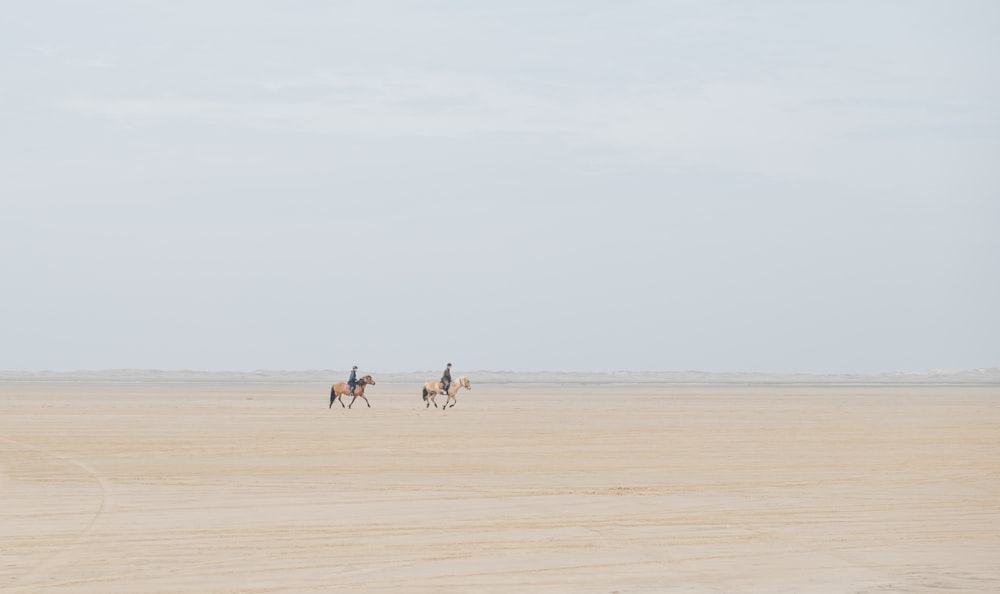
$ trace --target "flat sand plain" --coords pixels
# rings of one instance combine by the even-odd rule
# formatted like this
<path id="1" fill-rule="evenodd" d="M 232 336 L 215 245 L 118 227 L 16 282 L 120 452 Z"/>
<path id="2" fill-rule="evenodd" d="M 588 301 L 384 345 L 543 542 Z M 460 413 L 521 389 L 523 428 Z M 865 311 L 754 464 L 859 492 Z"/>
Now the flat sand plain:
<path id="1" fill-rule="evenodd" d="M 373 592 L 439 593 L 824 592 L 1000 592 L 1000 387 L 692 387 L 473 385 L 451 410 L 424 409 L 418 386 L 380 385 L 369 388 L 372 408 L 328 409 L 327 385 L 64 384 L 0 383 L 0 592 L 168 593 Z"/>

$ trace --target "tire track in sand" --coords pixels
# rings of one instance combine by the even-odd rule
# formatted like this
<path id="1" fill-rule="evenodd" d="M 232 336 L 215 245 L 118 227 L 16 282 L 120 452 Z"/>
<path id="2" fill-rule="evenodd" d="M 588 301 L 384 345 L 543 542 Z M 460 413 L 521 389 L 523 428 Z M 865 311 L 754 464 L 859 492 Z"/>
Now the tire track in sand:
<path id="1" fill-rule="evenodd" d="M 69 551 L 81 545 L 92 531 L 99 520 L 112 512 L 114 507 L 114 496 L 110 480 L 105 476 L 99 473 L 87 464 L 77 459 L 27 443 L 0 436 L 0 440 L 21 448 L 41 453 L 52 458 L 71 464 L 84 472 L 97 484 L 101 491 L 101 498 L 99 506 L 93 513 L 87 525 L 68 542 L 45 557 L 24 573 L 13 578 L 12 592 L 21 591 L 39 587 L 37 583 L 38 578 L 47 568 L 57 565 L 59 558 L 63 556 Z"/>

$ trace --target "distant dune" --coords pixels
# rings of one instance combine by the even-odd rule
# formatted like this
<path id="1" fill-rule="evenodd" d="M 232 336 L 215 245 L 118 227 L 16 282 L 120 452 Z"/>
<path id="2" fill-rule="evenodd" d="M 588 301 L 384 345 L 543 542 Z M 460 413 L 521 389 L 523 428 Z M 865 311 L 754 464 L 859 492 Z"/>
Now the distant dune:
<path id="1" fill-rule="evenodd" d="M 455 375 L 467 375 L 477 384 L 580 385 L 612 385 L 616 384 L 639 385 L 1000 385 L 1000 367 L 965 370 L 937 370 L 867 374 L 795 374 L 748 372 L 658 371 L 622 371 L 602 372 L 458 370 Z M 50 371 L 0 371 L 0 382 L 143 383 L 196 383 L 201 384 L 250 383 L 315 384 L 341 380 L 348 375 L 348 370 L 279 370 L 223 371 L 130 369 Z M 381 372 L 376 369 L 365 369 L 383 384 L 416 384 L 439 376 L 440 370 L 405 372 Z"/>

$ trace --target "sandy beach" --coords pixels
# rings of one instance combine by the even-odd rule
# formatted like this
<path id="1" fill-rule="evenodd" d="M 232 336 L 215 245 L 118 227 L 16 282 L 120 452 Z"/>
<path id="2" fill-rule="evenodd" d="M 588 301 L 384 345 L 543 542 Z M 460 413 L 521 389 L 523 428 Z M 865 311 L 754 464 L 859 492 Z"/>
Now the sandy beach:
<path id="1" fill-rule="evenodd" d="M 0 592 L 168 593 L 369 592 L 443 593 L 824 592 L 1000 592 L 1000 388 L 993 386 L 502 386 L 475 383 L 472 390 L 460 392 L 455 409 L 424 409 L 418 386 L 379 384 L 368 389 L 372 407 L 328 408 L 328 385 L 0 382 Z"/>

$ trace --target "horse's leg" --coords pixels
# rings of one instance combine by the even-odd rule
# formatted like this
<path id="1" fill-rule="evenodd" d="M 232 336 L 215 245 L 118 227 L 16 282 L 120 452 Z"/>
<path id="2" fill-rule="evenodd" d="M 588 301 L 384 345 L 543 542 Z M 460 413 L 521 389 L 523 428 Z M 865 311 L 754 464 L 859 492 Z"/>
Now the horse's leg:
<path id="1" fill-rule="evenodd" d="M 351 402 L 348 406 L 347 408 L 351 408 L 351 405 L 352 407 L 354 401 L 356 400 L 357 396 L 358 395 L 354 395 Z"/>
<path id="2" fill-rule="evenodd" d="M 367 397 L 362 394 L 361 396 L 365 401 L 369 409 L 370 407 L 371 409 L 370 403 L 367 399 Z"/>
<path id="3" fill-rule="evenodd" d="M 339 395 L 338 393 L 338 400 L 342 406 L 342 408 L 346 408 L 342 398 L 343 394 L 344 393 L 340 393 Z"/>

